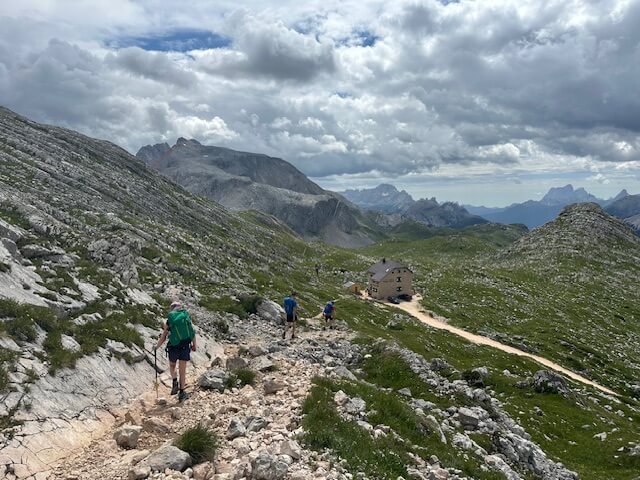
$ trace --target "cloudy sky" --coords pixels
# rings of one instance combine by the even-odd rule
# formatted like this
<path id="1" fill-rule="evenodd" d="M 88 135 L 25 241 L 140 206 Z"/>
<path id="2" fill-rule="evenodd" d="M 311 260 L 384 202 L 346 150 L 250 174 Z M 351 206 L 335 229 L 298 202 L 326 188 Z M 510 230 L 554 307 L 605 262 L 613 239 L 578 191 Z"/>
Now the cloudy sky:
<path id="1" fill-rule="evenodd" d="M 323 186 L 333 189 L 372 187 L 382 182 L 391 182 L 416 196 L 496 206 L 541 196 L 549 187 L 572 183 L 605 198 L 624 188 L 640 194 L 640 0 L 569 0 L 529 2 L 518 0 L 437 1 L 291 0 L 210 1 L 200 0 L 22 0 L 0 3 L 0 104 L 36 120 L 69 127 L 90 135 L 111 140 L 133 153 L 144 144 L 174 141 L 181 136 L 236 149 L 266 153 L 286 159 Z"/>

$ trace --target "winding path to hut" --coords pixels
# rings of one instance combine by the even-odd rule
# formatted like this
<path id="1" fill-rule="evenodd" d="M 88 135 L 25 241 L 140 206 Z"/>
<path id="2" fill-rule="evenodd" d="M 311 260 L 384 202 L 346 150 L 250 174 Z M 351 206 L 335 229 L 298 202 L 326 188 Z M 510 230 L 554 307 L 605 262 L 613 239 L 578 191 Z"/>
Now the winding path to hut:
<path id="1" fill-rule="evenodd" d="M 420 303 L 421 295 L 414 295 L 411 301 L 407 302 L 402 302 L 394 307 L 405 311 L 429 326 L 439 329 L 448 331 L 465 339 L 473 343 L 492 347 L 508 353 L 532 359 L 542 365 L 563 374 L 576 381 L 593 387 L 605 393 L 612 395 L 619 395 L 617 393 L 557 364 L 546 358 L 532 354 L 483 336 L 471 333 L 458 327 L 453 326 L 426 313 Z"/>

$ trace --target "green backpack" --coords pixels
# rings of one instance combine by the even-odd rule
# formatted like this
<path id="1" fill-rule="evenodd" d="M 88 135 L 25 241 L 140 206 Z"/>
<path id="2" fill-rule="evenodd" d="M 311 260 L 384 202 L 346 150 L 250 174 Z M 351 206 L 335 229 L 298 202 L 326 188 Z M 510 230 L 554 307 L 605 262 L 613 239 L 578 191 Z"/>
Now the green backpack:
<path id="1" fill-rule="evenodd" d="M 168 344 L 174 346 L 185 340 L 189 340 L 194 338 L 195 334 L 190 317 L 187 311 L 183 309 L 179 310 L 175 310 L 169 313 L 168 319 L 169 337 Z"/>

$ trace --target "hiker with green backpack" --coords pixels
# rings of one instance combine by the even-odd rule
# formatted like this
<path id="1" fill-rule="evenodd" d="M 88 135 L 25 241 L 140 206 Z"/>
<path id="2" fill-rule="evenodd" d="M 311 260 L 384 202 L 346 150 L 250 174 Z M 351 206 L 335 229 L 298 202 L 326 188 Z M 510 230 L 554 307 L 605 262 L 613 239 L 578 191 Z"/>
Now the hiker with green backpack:
<path id="1" fill-rule="evenodd" d="M 178 399 L 180 402 L 188 398 L 185 388 L 186 384 L 186 374 L 187 362 L 190 361 L 190 351 L 196 351 L 196 335 L 189 315 L 180 302 L 174 300 L 171 304 L 167 320 L 163 327 L 163 331 L 154 348 L 155 351 L 161 346 L 168 337 L 167 353 L 169 357 L 170 371 L 172 379 L 172 386 L 171 395 L 178 394 Z M 178 363 L 178 374 L 176 374 L 176 363 Z"/>

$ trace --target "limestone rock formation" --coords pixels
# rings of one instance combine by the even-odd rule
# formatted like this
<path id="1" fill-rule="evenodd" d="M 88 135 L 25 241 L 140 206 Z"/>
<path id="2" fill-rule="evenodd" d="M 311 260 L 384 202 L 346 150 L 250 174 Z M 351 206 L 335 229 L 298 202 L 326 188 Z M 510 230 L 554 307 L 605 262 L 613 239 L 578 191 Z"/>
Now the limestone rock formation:
<path id="1" fill-rule="evenodd" d="M 260 154 L 236 151 L 219 147 L 202 145 L 198 141 L 180 138 L 175 145 L 167 149 L 165 144 L 141 147 L 136 156 L 191 192 L 213 199 L 231 210 L 258 210 L 274 216 L 303 237 L 309 239 L 320 239 L 329 243 L 344 246 L 360 246 L 372 243 L 365 228 L 373 226 L 359 210 L 343 197 L 323 189 L 311 181 L 301 172 L 284 160 Z"/>

